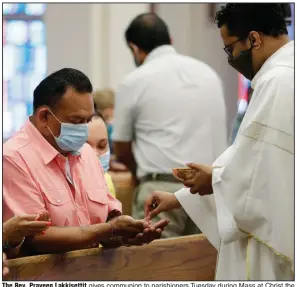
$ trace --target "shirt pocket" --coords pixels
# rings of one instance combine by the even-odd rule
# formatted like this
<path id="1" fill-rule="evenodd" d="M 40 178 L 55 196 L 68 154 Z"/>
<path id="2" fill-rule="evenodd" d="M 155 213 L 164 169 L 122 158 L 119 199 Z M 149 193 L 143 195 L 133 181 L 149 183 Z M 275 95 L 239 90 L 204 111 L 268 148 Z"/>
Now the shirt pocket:
<path id="1" fill-rule="evenodd" d="M 107 195 L 107 188 L 105 187 L 101 187 L 99 188 L 89 188 L 86 190 L 87 194 L 87 203 L 89 211 L 90 216 L 91 224 L 102 223 L 106 222 L 108 215 L 109 210 L 108 203 L 109 201 Z"/>
<path id="2" fill-rule="evenodd" d="M 63 190 L 48 190 L 44 191 L 45 200 L 47 209 L 50 215 L 51 220 L 53 226 L 65 226 L 69 225 L 69 221 L 70 222 L 76 222 L 75 210 L 73 206 L 72 202 L 67 189 Z M 66 221 L 68 224 L 65 225 Z"/>

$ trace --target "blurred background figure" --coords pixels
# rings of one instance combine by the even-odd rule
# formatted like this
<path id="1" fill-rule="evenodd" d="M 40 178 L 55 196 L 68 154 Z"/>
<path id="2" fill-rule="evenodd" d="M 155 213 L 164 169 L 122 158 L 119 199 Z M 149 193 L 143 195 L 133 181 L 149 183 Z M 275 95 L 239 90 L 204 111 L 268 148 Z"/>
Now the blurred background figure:
<path id="1" fill-rule="evenodd" d="M 105 177 L 110 193 L 115 197 L 116 197 L 115 189 L 113 184 L 112 179 L 108 172 L 110 165 L 110 147 L 108 139 L 108 134 L 107 127 L 102 115 L 97 111 L 96 115 L 92 119 L 88 124 L 89 132 L 88 141 L 87 141 L 94 150 L 98 158 L 98 163 L 100 163 L 104 171 Z"/>
<path id="2" fill-rule="evenodd" d="M 118 172 L 123 171 L 127 171 L 126 166 L 120 163 L 115 160 L 115 156 L 113 155 L 112 142 L 113 121 L 114 117 L 114 107 L 115 97 L 113 89 L 104 89 L 102 90 L 96 90 L 93 94 L 94 99 L 95 109 L 97 113 L 97 117 L 101 117 L 106 124 L 107 129 L 108 143 L 109 148 L 110 152 L 110 164 L 109 166 L 110 170 Z M 93 136 L 95 136 L 96 129 L 92 129 Z M 109 175 L 106 176 L 109 178 Z"/>
<path id="3" fill-rule="evenodd" d="M 102 90 L 97 90 L 93 95 L 94 97 L 95 109 L 102 114 L 104 120 L 107 126 L 108 132 L 108 137 L 109 145 L 112 152 L 111 134 L 112 136 L 112 127 L 114 115 L 114 91 L 111 89 L 104 89 Z"/>
<path id="4" fill-rule="evenodd" d="M 135 218 L 144 218 L 144 205 L 146 197 L 156 190 L 165 190 L 172 193 L 183 186 L 172 176 L 172 168 L 183 166 L 191 159 L 211 164 L 226 147 L 227 132 L 226 128 L 225 107 L 222 83 L 216 72 L 207 64 L 189 57 L 178 54 L 171 44 L 171 38 L 166 23 L 154 13 L 145 13 L 136 17 L 126 29 L 125 36 L 127 44 L 132 53 L 135 64 L 138 68 L 126 77 L 118 88 L 116 96 L 113 138 L 114 142 L 114 150 L 118 160 L 123 163 L 129 168 L 139 184 L 134 194 L 132 214 Z M 161 216 L 169 217 L 171 223 L 161 236 L 165 238 L 200 232 L 183 209 L 171 211 Z"/>

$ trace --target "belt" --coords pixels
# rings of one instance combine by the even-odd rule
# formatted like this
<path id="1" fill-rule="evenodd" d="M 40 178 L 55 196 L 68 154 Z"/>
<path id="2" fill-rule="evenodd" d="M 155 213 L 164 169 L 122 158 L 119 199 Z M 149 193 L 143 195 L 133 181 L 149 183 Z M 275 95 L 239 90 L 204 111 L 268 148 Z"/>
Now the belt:
<path id="1" fill-rule="evenodd" d="M 140 178 L 140 182 L 155 181 L 159 181 L 170 182 L 179 183 L 181 182 L 177 179 L 171 174 L 167 174 L 151 173 L 153 174 L 148 174 Z"/>

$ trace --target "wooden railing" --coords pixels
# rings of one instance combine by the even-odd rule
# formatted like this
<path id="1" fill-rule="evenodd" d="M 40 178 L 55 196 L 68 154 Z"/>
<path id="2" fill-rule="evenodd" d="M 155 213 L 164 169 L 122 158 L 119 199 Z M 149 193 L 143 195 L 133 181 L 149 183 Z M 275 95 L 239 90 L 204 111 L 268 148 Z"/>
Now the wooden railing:
<path id="1" fill-rule="evenodd" d="M 10 275 L 7 280 L 91 280 L 95 281 L 102 280 L 129 280 L 133 281 L 138 280 L 189 280 L 193 281 L 214 279 L 217 252 L 203 235 L 196 235 L 169 239 L 157 240 L 150 244 L 138 247 L 123 247 L 115 249 L 106 249 L 100 248 L 75 251 L 63 254 L 53 255 L 42 255 L 9 260 Z"/>

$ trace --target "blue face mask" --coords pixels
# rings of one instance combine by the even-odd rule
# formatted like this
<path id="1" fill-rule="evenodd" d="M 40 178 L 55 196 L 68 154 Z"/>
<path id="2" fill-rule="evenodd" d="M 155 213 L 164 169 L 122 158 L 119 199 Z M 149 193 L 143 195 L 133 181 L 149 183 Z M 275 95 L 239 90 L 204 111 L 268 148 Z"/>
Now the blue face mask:
<path id="1" fill-rule="evenodd" d="M 75 152 L 79 150 L 86 142 L 88 138 L 88 125 L 86 124 L 79 124 L 63 123 L 49 110 L 54 117 L 61 123 L 61 131 L 59 137 L 55 137 L 49 127 L 48 128 L 55 140 L 60 149 L 67 152 Z"/>
<path id="2" fill-rule="evenodd" d="M 107 152 L 102 155 L 99 155 L 98 157 L 101 164 L 103 168 L 105 174 L 109 169 L 110 159 L 110 150 L 107 151 Z"/>

